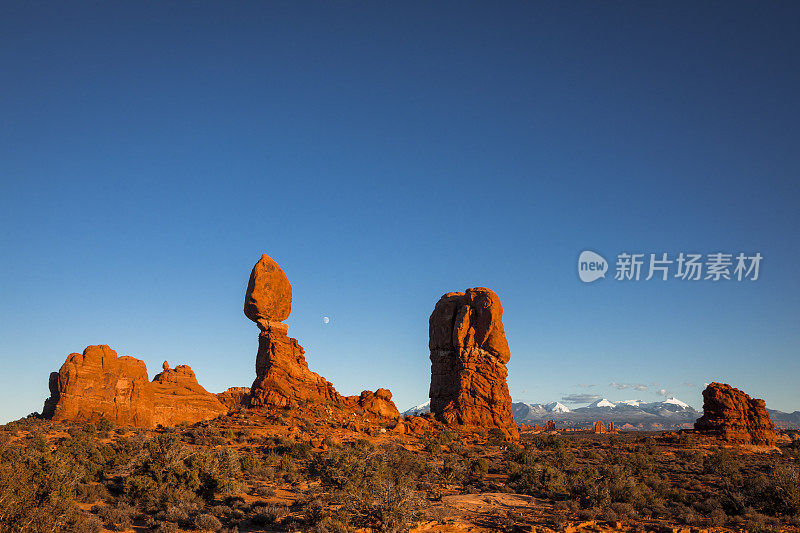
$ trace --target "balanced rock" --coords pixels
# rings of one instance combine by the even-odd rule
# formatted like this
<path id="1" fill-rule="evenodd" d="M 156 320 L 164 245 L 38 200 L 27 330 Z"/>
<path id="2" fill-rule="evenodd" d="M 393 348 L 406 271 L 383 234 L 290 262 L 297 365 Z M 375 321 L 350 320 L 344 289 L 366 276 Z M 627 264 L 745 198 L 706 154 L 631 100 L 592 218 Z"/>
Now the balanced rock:
<path id="1" fill-rule="evenodd" d="M 170 370 L 165 362 L 165 370 L 150 383 L 145 362 L 129 356 L 118 357 L 116 352 L 107 345 L 95 345 L 86 347 L 82 354 L 74 353 L 69 355 L 59 371 L 51 374 L 49 385 L 51 396 L 45 402 L 43 416 L 52 420 L 76 422 L 96 422 L 103 418 L 122 426 L 129 425 L 146 428 L 152 428 L 159 424 L 167 426 L 185 422 L 191 423 L 216 417 L 229 411 L 216 397 L 198 384 L 194 373 L 188 366 L 182 365 Z"/>
<path id="2" fill-rule="evenodd" d="M 322 402 L 337 402 L 341 397 L 328 381 L 310 370 L 304 356 L 305 351 L 296 339 L 287 336 L 288 326 L 282 323 L 290 315 L 292 300 L 292 287 L 280 266 L 265 253 L 253 267 L 245 296 L 244 311 L 246 316 L 257 324 L 260 330 L 258 350 L 256 360 L 256 378 L 250 390 L 249 405 L 253 407 L 268 405 L 281 407 L 298 404 L 305 401 Z"/>
<path id="3" fill-rule="evenodd" d="M 59 371 L 51 374 L 49 384 L 51 396 L 45 402 L 43 416 L 57 421 L 94 422 L 104 418 L 117 424 L 149 427 L 153 427 L 153 391 L 150 385 L 145 362 L 129 356 L 118 357 L 116 352 L 107 345 L 93 345 L 87 347 L 82 354 L 74 353 L 69 355 Z"/>
<path id="4" fill-rule="evenodd" d="M 266 254 L 263 254 L 261 258 L 254 266 L 251 272 L 245 297 L 244 312 L 249 319 L 257 323 L 262 332 L 268 330 L 273 322 L 279 323 L 287 319 L 291 313 L 292 293 L 292 288 L 284 272 L 279 265 Z"/>
<path id="5" fill-rule="evenodd" d="M 182 422 L 191 424 L 199 421 L 211 419 L 227 413 L 228 409 L 215 395 L 210 393 L 200 386 L 192 369 L 186 365 L 179 365 L 171 370 L 165 362 L 165 369 L 153 379 L 152 383 L 154 408 L 153 423 L 157 425 L 169 426 Z"/>
<path id="6" fill-rule="evenodd" d="M 766 409 L 765 401 L 761 399 L 754 399 L 742 391 L 725 384 L 715 382 L 708 385 L 703 392 L 704 403 L 703 407 L 704 415 L 695 422 L 695 431 L 715 437 L 724 442 L 735 444 L 774 446 L 777 438 L 774 425 Z"/>
<path id="7" fill-rule="evenodd" d="M 245 297 L 244 311 L 246 316 L 257 324 L 260 330 L 256 366 L 256 378 L 251 387 L 247 399 L 250 407 L 270 406 L 285 407 L 309 402 L 320 403 L 334 403 L 347 408 L 361 407 L 364 411 L 380 417 L 397 419 L 401 416 L 391 399 L 391 392 L 385 389 L 379 389 L 375 392 L 365 391 L 360 396 L 342 397 L 329 381 L 309 369 L 304 350 L 297 340 L 288 336 L 288 326 L 281 321 L 287 319 L 291 311 L 292 297 L 292 287 L 282 269 L 265 253 L 252 269 Z"/>
<path id="8" fill-rule="evenodd" d="M 506 380 L 507 372 L 506 365 L 510 359 L 510 353 L 502 321 L 503 308 L 497 295 L 488 288 L 472 288 L 463 293 L 459 292 L 447 293 L 438 301 L 429 321 L 429 342 L 431 365 L 430 405 L 436 419 L 448 425 L 471 431 L 477 431 L 494 427 L 500 428 L 507 436 L 518 439 L 518 432 L 512 416 L 510 396 Z"/>

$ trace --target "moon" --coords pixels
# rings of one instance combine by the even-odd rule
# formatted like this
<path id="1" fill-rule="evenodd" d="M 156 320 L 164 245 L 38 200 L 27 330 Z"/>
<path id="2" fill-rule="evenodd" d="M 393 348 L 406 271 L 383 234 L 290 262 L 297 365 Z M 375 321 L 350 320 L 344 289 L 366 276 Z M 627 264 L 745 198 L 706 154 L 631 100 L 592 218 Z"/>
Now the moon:
<path id="1" fill-rule="evenodd" d="M 328 324 L 330 322 L 330 318 L 327 316 L 323 316 L 323 320 L 322 318 L 324 324 Z"/>

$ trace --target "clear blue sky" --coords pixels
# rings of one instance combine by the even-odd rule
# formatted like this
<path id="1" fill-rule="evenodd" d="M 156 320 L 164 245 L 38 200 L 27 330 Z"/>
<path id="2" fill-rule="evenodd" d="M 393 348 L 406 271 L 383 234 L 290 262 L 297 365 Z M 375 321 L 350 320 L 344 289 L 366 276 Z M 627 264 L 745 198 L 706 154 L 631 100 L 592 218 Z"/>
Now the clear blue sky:
<path id="1" fill-rule="evenodd" d="M 502 299 L 511 354 L 509 386 L 515 400 L 550 401 L 581 394 L 656 401 L 661 388 L 700 408 L 703 382 L 726 381 L 782 410 L 800 409 L 800 280 L 800 149 L 800 7 L 797 3 L 531 2 L 488 3 L 440 2 L 3 2 L 0 13 L 0 421 L 42 410 L 49 375 L 70 353 L 101 342 L 146 361 L 152 378 L 163 360 L 192 365 L 202 385 L 214 392 L 253 382 L 258 329 L 241 312 L 251 265 L 266 251 L 283 266 L 295 290 L 289 333 L 304 345 L 310 365 L 345 394 L 389 386 L 401 410 L 426 400 L 429 386 L 428 317 L 440 294 L 473 286 L 491 286 Z M 575 260 L 582 249 L 594 249 L 613 261 L 618 252 L 760 252 L 764 258 L 757 282 L 579 282 Z M 610 384 L 643 384 L 648 390 L 618 390 Z"/>

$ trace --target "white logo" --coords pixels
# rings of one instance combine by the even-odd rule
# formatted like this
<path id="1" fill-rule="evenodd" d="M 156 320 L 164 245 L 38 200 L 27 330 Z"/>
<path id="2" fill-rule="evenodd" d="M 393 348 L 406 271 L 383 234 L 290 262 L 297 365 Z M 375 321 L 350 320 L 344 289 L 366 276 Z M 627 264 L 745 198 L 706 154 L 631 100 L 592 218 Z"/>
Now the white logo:
<path id="1" fill-rule="evenodd" d="M 598 254 L 594 252 L 586 250 L 581 253 L 578 260 L 578 274 L 581 280 L 586 283 L 592 282 L 600 278 L 604 278 L 605 274 L 608 269 L 608 264 L 604 258 Z"/>

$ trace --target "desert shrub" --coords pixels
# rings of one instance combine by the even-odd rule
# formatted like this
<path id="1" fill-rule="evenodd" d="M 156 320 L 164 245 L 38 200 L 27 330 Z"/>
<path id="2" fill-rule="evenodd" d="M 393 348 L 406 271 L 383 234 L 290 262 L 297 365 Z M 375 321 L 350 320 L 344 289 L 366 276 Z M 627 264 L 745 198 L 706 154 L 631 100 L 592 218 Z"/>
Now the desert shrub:
<path id="1" fill-rule="evenodd" d="M 490 429 L 487 434 L 488 444 L 493 445 L 500 446 L 505 444 L 507 440 L 505 433 L 499 428 L 494 427 Z"/>
<path id="2" fill-rule="evenodd" d="M 741 474 L 739 462 L 735 454 L 726 448 L 721 448 L 704 457 L 702 463 L 703 471 L 707 474 L 718 476 L 724 482 L 735 483 L 741 479 Z"/>
<path id="3" fill-rule="evenodd" d="M 555 450 L 569 447 L 569 444 L 567 440 L 554 435 L 535 435 L 532 439 L 530 444 L 533 448 L 541 450 Z"/>
<path id="4" fill-rule="evenodd" d="M 425 432 L 420 440 L 424 448 L 427 452 L 437 454 L 441 452 L 443 445 L 460 444 L 460 437 L 455 433 L 447 430 L 437 431 L 430 430 Z"/>
<path id="5" fill-rule="evenodd" d="M 487 460 L 483 458 L 477 458 L 470 463 L 469 471 L 473 475 L 481 476 L 488 473 L 489 468 L 489 464 Z"/>
<path id="6" fill-rule="evenodd" d="M 97 513 L 106 528 L 112 531 L 124 531 L 128 530 L 132 527 L 131 514 L 131 509 L 123 504 L 122 506 L 105 506 L 99 509 Z"/>
<path id="7" fill-rule="evenodd" d="M 189 435 L 194 444 L 212 447 L 226 444 L 227 440 L 220 434 L 219 430 L 213 427 L 204 425 L 198 425 L 189 430 Z"/>
<path id="8" fill-rule="evenodd" d="M 96 426 L 99 435 L 105 438 L 109 437 L 111 432 L 115 429 L 115 424 L 111 421 L 110 421 L 102 417 L 98 422 Z"/>
<path id="9" fill-rule="evenodd" d="M 73 502 L 77 485 L 86 481 L 90 476 L 87 471 L 94 474 L 94 469 L 86 467 L 93 464 L 94 454 L 87 458 L 76 457 L 72 448 L 58 444 L 53 451 L 40 435 L 24 444 L 7 444 L 0 448 L 0 531 L 41 533 L 48 532 L 72 532 L 93 531 L 97 530 L 97 521 L 78 509 Z"/>
<path id="10" fill-rule="evenodd" d="M 534 444 L 522 446 L 513 445 L 508 448 L 505 455 L 508 462 L 531 466 L 536 462 L 537 454 Z"/>
<path id="11" fill-rule="evenodd" d="M 264 526 L 279 523 L 289 514 L 289 510 L 284 504 L 266 504 L 254 506 L 252 510 L 253 514 L 251 520 L 255 525 Z"/>
<path id="12" fill-rule="evenodd" d="M 309 474 L 320 481 L 323 487 L 331 493 L 332 504 L 341 506 L 340 516 L 353 527 L 372 527 L 388 532 L 404 531 L 417 516 L 421 503 L 414 490 L 427 474 L 430 468 L 416 456 L 400 448 L 380 448 L 361 446 L 356 444 L 317 454 L 309 465 Z"/>
<path id="13" fill-rule="evenodd" d="M 258 475 L 264 473 L 264 467 L 257 455 L 250 453 L 248 453 L 240 456 L 240 468 L 242 472 L 253 475 Z"/>
<path id="14" fill-rule="evenodd" d="M 538 463 L 530 466 L 525 466 L 511 475 L 510 480 L 516 491 L 521 493 L 545 498 L 554 497 L 565 492 L 567 487 L 566 482 L 566 476 L 558 469 L 546 464 Z"/>
<path id="15" fill-rule="evenodd" d="M 462 483 L 466 475 L 467 469 L 464 461 L 458 458 L 450 457 L 446 457 L 444 460 L 440 475 L 445 482 L 454 483 Z"/>
<path id="16" fill-rule="evenodd" d="M 214 516 L 210 514 L 198 514 L 194 520 L 194 526 L 197 530 L 204 531 L 209 531 L 216 532 L 222 529 L 222 523 Z"/>
<path id="17" fill-rule="evenodd" d="M 81 483 L 76 486 L 76 499 L 83 503 L 91 503 L 108 500 L 111 496 L 107 488 L 103 485 L 99 483 Z"/>
<path id="18" fill-rule="evenodd" d="M 147 509 L 165 509 L 172 505 L 195 504 L 198 496 L 209 500 L 218 494 L 229 494 L 238 490 L 240 485 L 237 479 L 241 474 L 240 460 L 237 453 L 230 449 L 206 450 L 190 453 L 175 434 L 164 434 L 157 435 L 145 443 L 139 461 L 125 480 L 125 494 L 134 502 Z"/>
<path id="19" fill-rule="evenodd" d="M 756 509 L 766 514 L 776 516 L 800 516 L 800 467 L 788 464 L 789 465 L 777 465 L 767 476 L 761 473 L 746 477 L 743 482 L 743 489 L 749 504 Z"/>
<path id="20" fill-rule="evenodd" d="M 172 522 L 166 521 L 162 521 L 157 524 L 154 530 L 155 533 L 177 533 L 179 530 L 179 526 Z"/>
<path id="21" fill-rule="evenodd" d="M 290 445 L 288 450 L 288 454 L 292 457 L 296 459 L 306 459 L 310 458 L 312 448 L 310 444 L 306 442 L 298 442 Z"/>

